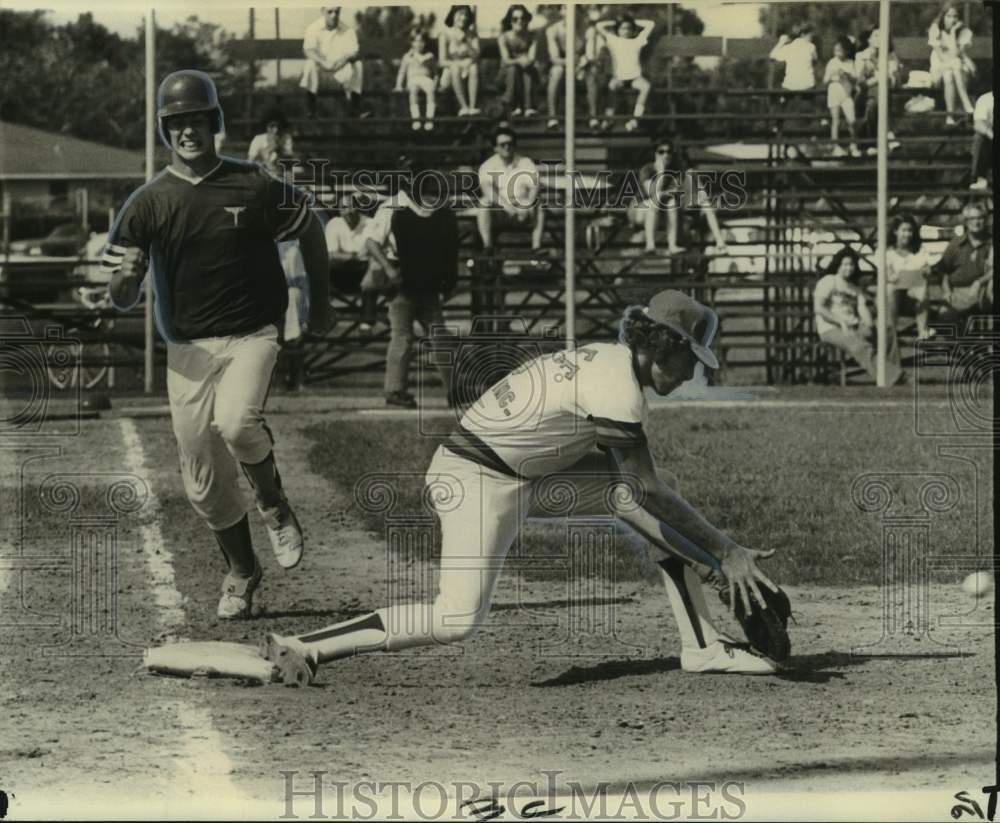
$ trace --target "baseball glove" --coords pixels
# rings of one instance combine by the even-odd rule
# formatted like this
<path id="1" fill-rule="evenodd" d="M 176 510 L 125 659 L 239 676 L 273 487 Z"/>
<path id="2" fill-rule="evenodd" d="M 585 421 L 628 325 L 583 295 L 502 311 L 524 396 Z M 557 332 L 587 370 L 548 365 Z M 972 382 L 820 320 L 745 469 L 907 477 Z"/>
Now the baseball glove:
<path id="1" fill-rule="evenodd" d="M 766 604 L 766 608 L 760 608 L 753 594 L 750 594 L 752 608 L 749 614 L 745 611 L 742 599 L 737 592 L 734 614 L 740 624 L 751 647 L 763 655 L 777 662 L 787 659 L 790 653 L 790 641 L 787 631 L 787 624 L 792 611 L 789 599 L 785 592 L 779 587 L 776 592 L 761 583 L 759 587 Z M 719 593 L 723 602 L 729 608 L 729 589 L 724 587 Z"/>

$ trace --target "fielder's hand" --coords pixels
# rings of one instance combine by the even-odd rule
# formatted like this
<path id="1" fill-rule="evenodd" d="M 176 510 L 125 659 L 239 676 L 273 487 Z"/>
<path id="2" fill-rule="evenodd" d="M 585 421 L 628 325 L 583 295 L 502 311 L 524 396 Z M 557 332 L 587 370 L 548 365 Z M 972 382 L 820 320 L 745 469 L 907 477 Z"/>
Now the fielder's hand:
<path id="1" fill-rule="evenodd" d="M 744 611 L 748 613 L 752 610 L 751 592 L 754 596 L 755 600 L 766 608 L 766 600 L 762 595 L 758 584 L 758 580 L 775 592 L 779 589 L 756 565 L 757 560 L 772 556 L 775 550 L 764 551 L 751 549 L 735 544 L 721 561 L 721 569 L 727 581 L 730 607 L 735 615 L 736 593 L 738 591 Z"/>

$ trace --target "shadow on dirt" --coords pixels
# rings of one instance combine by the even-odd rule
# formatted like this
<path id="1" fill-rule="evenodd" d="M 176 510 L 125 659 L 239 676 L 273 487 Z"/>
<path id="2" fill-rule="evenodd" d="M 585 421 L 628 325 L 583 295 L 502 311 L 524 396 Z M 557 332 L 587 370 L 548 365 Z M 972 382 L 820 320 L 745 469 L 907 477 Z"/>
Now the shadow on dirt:
<path id="1" fill-rule="evenodd" d="M 583 683 L 617 679 L 621 677 L 660 674 L 681 669 L 678 657 L 667 657 L 650 660 L 631 660 L 609 661 L 586 667 L 573 666 L 566 672 L 548 680 L 532 682 L 531 686 L 540 688 L 566 686 Z"/>

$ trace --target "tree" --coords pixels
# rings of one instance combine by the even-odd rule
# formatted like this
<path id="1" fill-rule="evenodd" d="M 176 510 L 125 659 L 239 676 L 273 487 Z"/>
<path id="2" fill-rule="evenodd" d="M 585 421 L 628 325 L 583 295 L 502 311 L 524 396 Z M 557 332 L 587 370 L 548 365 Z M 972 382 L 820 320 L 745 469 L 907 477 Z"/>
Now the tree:
<path id="1" fill-rule="evenodd" d="M 139 29 L 135 38 L 123 38 L 95 22 L 91 13 L 80 14 L 76 20 L 61 26 L 51 24 L 43 11 L 17 12 L 0 9 L 0 39 L 4 44 L 0 59 L 0 118 L 115 146 L 138 148 L 144 144 L 145 122 L 144 31 Z M 231 63 L 222 46 L 231 36 L 219 26 L 191 17 L 170 29 L 157 29 L 157 80 L 180 68 L 196 68 L 208 72 L 216 82 L 223 102 L 231 98 L 247 84 L 248 65 Z"/>

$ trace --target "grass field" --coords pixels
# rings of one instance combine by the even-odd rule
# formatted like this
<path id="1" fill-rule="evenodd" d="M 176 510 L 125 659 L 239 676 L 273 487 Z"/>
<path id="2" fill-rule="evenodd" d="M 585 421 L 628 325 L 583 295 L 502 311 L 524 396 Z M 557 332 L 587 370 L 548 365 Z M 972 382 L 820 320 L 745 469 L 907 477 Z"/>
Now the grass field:
<path id="1" fill-rule="evenodd" d="M 901 394 L 767 393 L 770 404 L 654 409 L 649 429 L 657 459 L 680 477 L 682 490 L 716 522 L 750 545 L 780 549 L 769 566 L 793 602 L 792 655 L 772 678 L 688 674 L 680 665 L 681 642 L 663 587 L 643 581 L 647 567 L 621 551 L 613 580 L 547 579 L 534 559 L 565 547 L 559 526 L 528 525 L 522 552 L 500 575 L 488 624 L 465 644 L 366 655 L 325 665 L 310 689 L 250 688 L 232 681 L 137 676 L 142 649 L 180 638 L 254 644 L 265 633 L 312 631 L 400 599 L 434 594 L 437 563 L 399 563 L 386 529 L 386 514 L 364 516 L 353 485 L 367 473 L 401 479 L 395 516 L 417 511 L 422 477 L 436 442 L 420 436 L 415 414 L 386 414 L 379 397 L 278 393 L 267 406 L 282 476 L 307 536 L 306 559 L 291 573 L 277 568 L 256 513 L 249 520 L 265 574 L 252 621 L 227 622 L 214 617 L 224 560 L 183 494 L 172 427 L 159 397 L 147 400 L 147 414 L 124 414 L 127 401 L 116 397 L 114 411 L 81 420 L 54 405 L 44 431 L 0 446 L 0 705 L 11 719 L 0 741 L 0 788 L 12 798 L 11 817 L 78 817 L 82 797 L 95 818 L 286 817 L 284 770 L 296 772 L 302 790 L 315 770 L 353 787 L 368 781 L 462 781 L 481 786 L 539 780 L 552 771 L 587 788 L 701 780 L 741 782 L 750 819 L 849 818 L 906 820 L 946 818 L 960 788 L 974 793 L 991 782 L 996 746 L 992 600 L 968 598 L 947 571 L 923 590 L 916 637 L 887 634 L 878 516 L 857 511 L 850 494 L 856 477 L 873 472 L 897 475 L 896 513 L 919 512 L 919 485 L 930 475 L 949 475 L 957 491 L 952 509 L 926 518 L 935 553 L 988 553 L 992 547 L 992 449 L 959 447 L 961 438 L 914 436 L 913 404 Z M 123 479 L 147 497 L 112 514 L 110 489 Z M 738 626 L 712 597 L 708 605 L 721 629 L 737 634 Z M 312 798 L 303 795 L 294 809 L 299 817 L 313 814 Z M 866 805 L 857 814 L 843 811 L 848 796 Z M 333 820 L 335 790 L 328 784 L 326 814 Z M 449 423 L 439 403 L 434 424 Z M 115 572 L 102 579 L 103 557 Z M 938 453 L 946 444 L 960 459 Z"/>
<path id="2" fill-rule="evenodd" d="M 929 524 L 934 555 L 977 554 L 977 532 L 981 535 L 978 553 L 992 553 L 992 471 L 980 471 L 981 478 L 967 463 L 938 455 L 940 440 L 915 435 L 912 409 L 905 407 L 834 409 L 818 407 L 778 409 L 679 409 L 653 411 L 648 433 L 656 461 L 678 476 L 682 493 L 714 523 L 748 546 L 778 550 L 767 565 L 780 580 L 791 583 L 822 584 L 874 583 L 881 577 L 882 518 L 860 510 L 852 495 L 852 487 L 864 474 L 883 474 L 905 494 L 916 493 L 922 475 L 952 475 L 961 491 L 951 511 L 935 514 Z M 416 418 L 331 421 L 307 427 L 305 433 L 315 444 L 310 456 L 312 470 L 343 488 L 352 488 L 368 473 L 392 474 L 399 466 L 399 477 L 394 480 L 399 496 L 398 512 L 420 512 L 422 477 L 439 440 L 420 435 Z M 527 527 L 519 556 L 550 553 L 561 532 L 556 528 Z M 654 571 L 625 551 L 616 559 L 615 574 L 619 579 L 642 578 Z M 355 512 L 376 532 L 382 529 L 382 517 L 357 508 Z M 954 573 L 943 565 L 935 571 L 943 579 L 953 579 Z M 918 500 L 910 499 L 914 513 L 921 511 Z M 530 563 L 522 571 L 532 574 Z"/>

